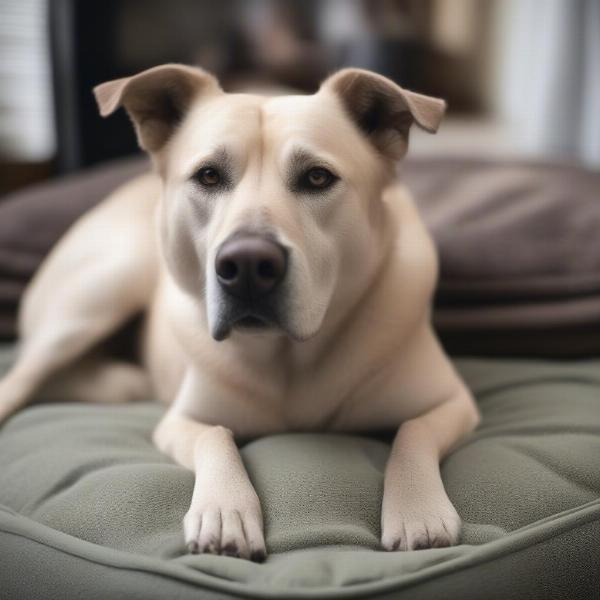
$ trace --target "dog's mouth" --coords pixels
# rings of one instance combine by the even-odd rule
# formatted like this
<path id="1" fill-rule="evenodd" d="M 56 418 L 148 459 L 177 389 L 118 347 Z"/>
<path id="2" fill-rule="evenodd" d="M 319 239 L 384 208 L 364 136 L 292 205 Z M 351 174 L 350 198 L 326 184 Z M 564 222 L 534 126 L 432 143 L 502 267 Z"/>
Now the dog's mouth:
<path id="1" fill-rule="evenodd" d="M 279 321 L 274 310 L 266 306 L 255 308 L 240 307 L 230 304 L 227 309 L 222 311 L 217 317 L 212 333 L 213 337 L 216 341 L 221 341 L 229 337 L 232 331 L 238 331 L 242 333 L 258 333 L 273 329 L 280 328 Z"/>
<path id="2" fill-rule="evenodd" d="M 234 328 L 247 329 L 255 330 L 264 329 L 270 327 L 271 325 L 266 319 L 253 315 L 248 315 L 237 320 L 233 325 Z"/>

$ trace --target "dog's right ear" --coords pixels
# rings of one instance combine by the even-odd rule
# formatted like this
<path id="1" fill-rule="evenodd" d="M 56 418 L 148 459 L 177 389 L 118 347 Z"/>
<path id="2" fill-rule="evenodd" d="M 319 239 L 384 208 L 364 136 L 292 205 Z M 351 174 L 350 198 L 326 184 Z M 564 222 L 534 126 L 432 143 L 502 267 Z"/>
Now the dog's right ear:
<path id="1" fill-rule="evenodd" d="M 353 68 L 346 68 L 332 75 L 322 84 L 321 89 L 332 92 L 340 99 L 343 106 L 354 123 L 382 154 L 395 161 L 403 157 L 407 150 L 408 145 L 409 131 L 414 124 L 431 133 L 436 133 L 447 106 L 443 100 L 416 93 L 402 88 L 387 78 L 369 71 Z"/>
<path id="2" fill-rule="evenodd" d="M 136 75 L 107 82 L 97 86 L 93 89 L 102 117 L 108 116 L 123 105 L 133 122 L 140 147 L 150 153 L 160 150 L 170 137 L 192 102 L 200 94 L 218 94 L 222 91 L 215 77 L 198 68 L 175 64 L 167 64 L 146 70 Z"/>

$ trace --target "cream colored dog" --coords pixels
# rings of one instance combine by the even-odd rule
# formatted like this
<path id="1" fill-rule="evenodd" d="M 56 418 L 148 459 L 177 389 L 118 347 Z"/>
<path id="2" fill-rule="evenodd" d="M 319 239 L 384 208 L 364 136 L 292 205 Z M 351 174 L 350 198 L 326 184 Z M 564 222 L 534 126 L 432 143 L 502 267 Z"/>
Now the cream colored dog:
<path id="1" fill-rule="evenodd" d="M 26 293 L 21 312 L 22 351 L 16 365 L 0 384 L 0 422 L 43 388 L 44 395 L 116 402 L 145 397 L 152 391 L 171 405 L 153 435 L 159 448 L 196 473 L 195 488 L 183 528 L 189 551 L 219 553 L 260 560 L 266 556 L 261 506 L 233 441 L 288 431 L 369 431 L 398 428 L 386 470 L 381 521 L 383 548 L 393 551 L 452 545 L 459 537 L 460 519 L 444 491 L 438 461 L 479 422 L 473 399 L 441 348 L 430 326 L 430 303 L 437 273 L 435 249 L 406 191 L 394 181 L 394 165 L 405 153 L 412 123 L 434 133 L 445 110 L 444 102 L 405 90 L 381 76 L 352 68 L 330 76 L 315 95 L 271 97 L 224 93 L 210 73 L 181 65 L 165 65 L 97 87 L 95 93 L 104 117 L 123 105 L 133 120 L 140 145 L 151 155 L 156 172 L 131 181 L 78 221 L 48 257 Z M 138 312 L 145 315 L 142 343 L 145 370 L 111 359 L 96 348 Z"/>

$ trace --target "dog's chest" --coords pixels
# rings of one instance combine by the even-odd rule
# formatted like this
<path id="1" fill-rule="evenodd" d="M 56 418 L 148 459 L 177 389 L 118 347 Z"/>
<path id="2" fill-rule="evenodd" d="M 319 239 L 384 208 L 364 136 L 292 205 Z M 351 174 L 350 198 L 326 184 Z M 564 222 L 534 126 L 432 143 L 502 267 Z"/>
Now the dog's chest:
<path id="1" fill-rule="evenodd" d="M 353 392 L 358 386 L 357 378 L 343 373 L 338 370 L 327 371 L 323 373 L 315 372 L 300 374 L 291 382 L 277 390 L 272 398 L 273 404 L 276 408 L 277 421 L 281 431 L 324 431 L 333 429 L 341 414 L 346 412 L 347 407 L 358 402 L 362 404 L 361 400 L 354 397 Z"/>
<path id="2" fill-rule="evenodd" d="M 221 384 L 214 388 L 205 388 L 202 394 L 186 412 L 201 422 L 218 424 L 228 427 L 239 437 L 244 438 L 295 431 L 325 431 L 331 429 L 331 425 L 344 406 L 344 399 L 339 390 L 328 382 L 321 381 L 314 377 L 285 384 L 265 378 L 261 381 L 248 382 L 244 389 Z"/>

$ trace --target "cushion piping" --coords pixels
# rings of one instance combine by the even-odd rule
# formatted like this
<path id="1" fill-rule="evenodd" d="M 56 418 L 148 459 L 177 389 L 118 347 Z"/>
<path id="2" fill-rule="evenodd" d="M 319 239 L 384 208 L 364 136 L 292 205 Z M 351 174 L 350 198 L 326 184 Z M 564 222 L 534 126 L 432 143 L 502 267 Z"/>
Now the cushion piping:
<path id="1" fill-rule="evenodd" d="M 166 568 L 162 560 L 118 551 L 80 540 L 76 543 L 85 545 L 89 552 L 78 552 L 67 547 L 77 539 L 47 527 L 15 513 L 0 505 L 0 533 L 22 537 L 58 551 L 102 566 L 132 571 L 148 572 L 190 584 L 200 585 L 217 592 L 223 592 L 245 598 L 267 599 L 278 598 L 366 598 L 415 586 L 424 581 L 430 582 L 434 579 L 487 563 L 507 555 L 513 554 L 541 544 L 556 537 L 600 519 L 600 498 L 588 503 L 532 523 L 513 532 L 508 536 L 481 546 L 473 546 L 469 554 L 437 564 L 410 575 L 402 575 L 398 578 L 390 577 L 375 581 L 353 585 L 351 589 L 333 586 L 302 589 L 295 588 L 249 589 L 251 584 L 221 580 L 215 576 L 171 563 Z M 101 556 L 104 551 L 109 551 L 127 564 L 117 564 Z M 553 523 L 553 529 L 540 537 L 535 534 L 539 527 L 548 523 Z M 55 539 L 43 540 L 44 533 Z M 514 546 L 516 536 L 518 546 Z"/>

